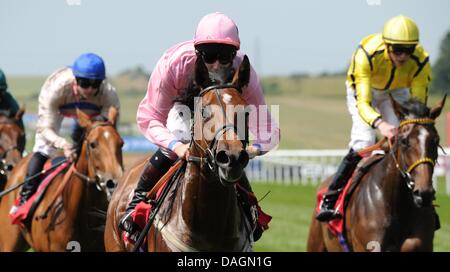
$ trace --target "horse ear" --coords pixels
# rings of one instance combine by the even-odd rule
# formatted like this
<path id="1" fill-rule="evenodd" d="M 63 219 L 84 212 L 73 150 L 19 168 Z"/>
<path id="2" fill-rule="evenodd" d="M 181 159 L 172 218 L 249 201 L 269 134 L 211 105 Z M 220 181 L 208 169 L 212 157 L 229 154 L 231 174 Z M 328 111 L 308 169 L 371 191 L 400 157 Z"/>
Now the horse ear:
<path id="1" fill-rule="evenodd" d="M 20 121 L 22 118 L 25 112 L 25 106 L 22 106 L 16 114 L 14 118 L 18 121 Z"/>
<path id="2" fill-rule="evenodd" d="M 117 118 L 118 120 L 118 111 L 115 107 L 111 106 L 109 109 L 108 114 L 108 121 L 114 126 L 116 126 Z"/>
<path id="3" fill-rule="evenodd" d="M 78 122 L 80 126 L 84 128 L 88 128 L 92 125 L 92 121 L 91 121 L 89 116 L 77 108 L 76 111 Z"/>
<path id="4" fill-rule="evenodd" d="M 241 63 L 238 70 L 236 71 L 232 81 L 232 84 L 238 88 L 238 89 L 242 89 L 243 87 L 247 86 L 250 80 L 250 63 L 248 58 L 247 55 L 245 55 L 242 62 Z"/>
<path id="5" fill-rule="evenodd" d="M 195 68 L 195 79 L 194 79 L 197 86 L 201 87 L 203 89 L 211 85 L 211 79 L 210 79 L 208 70 L 205 64 L 201 58 L 199 56 L 196 61 Z"/>
<path id="6" fill-rule="evenodd" d="M 433 107 L 430 112 L 430 118 L 435 119 L 440 115 L 443 108 L 445 104 L 446 98 L 447 95 L 445 95 L 439 104 Z"/>
<path id="7" fill-rule="evenodd" d="M 392 94 L 389 94 L 393 107 L 394 111 L 398 118 L 400 120 L 404 119 L 404 118 L 407 114 L 406 109 L 403 108 L 402 105 L 393 98 Z"/>

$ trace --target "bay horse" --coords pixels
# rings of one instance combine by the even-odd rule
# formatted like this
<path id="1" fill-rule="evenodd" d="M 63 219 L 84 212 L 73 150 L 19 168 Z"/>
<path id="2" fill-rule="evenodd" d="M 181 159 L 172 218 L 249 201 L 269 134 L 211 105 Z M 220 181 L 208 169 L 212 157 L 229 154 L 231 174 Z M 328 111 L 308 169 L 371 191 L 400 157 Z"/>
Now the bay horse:
<path id="1" fill-rule="evenodd" d="M 439 136 L 434 124 L 436 118 L 440 115 L 445 103 L 445 96 L 441 103 L 430 109 L 413 98 L 402 105 L 393 100 L 394 109 L 399 118 L 400 122 L 398 133 L 390 149 L 379 162 L 372 166 L 362 178 L 348 200 L 344 217 L 344 234 L 346 238 L 349 251 L 398 251 L 403 252 L 432 251 L 434 234 L 437 218 L 432 202 L 435 196 L 432 180 L 434 165 L 438 157 Z M 339 242 L 337 237 L 330 232 L 326 222 L 322 223 L 315 219 L 315 211 L 311 223 L 307 247 L 307 251 L 344 251 Z M 324 188 L 331 180 L 331 176 L 319 187 Z"/>
<path id="2" fill-rule="evenodd" d="M 253 242 L 249 222 L 242 210 L 237 197 L 237 183 L 244 174 L 244 169 L 250 158 L 245 148 L 247 142 L 238 136 L 239 132 L 236 128 L 237 113 L 230 112 L 230 106 L 243 107 L 247 105 L 241 94 L 242 88 L 248 84 L 250 76 L 250 64 L 246 55 L 239 68 L 234 74 L 230 84 L 213 85 L 205 65 L 201 59 L 196 61 L 194 80 L 199 89 L 195 95 L 199 97 L 193 106 L 194 116 L 192 129 L 193 133 L 185 167 L 168 191 L 167 198 L 163 201 L 146 237 L 147 241 L 146 250 L 150 252 L 157 251 L 251 251 Z M 121 232 L 118 228 L 118 223 L 125 210 L 127 204 L 131 200 L 132 194 L 146 162 L 142 161 L 127 171 L 119 182 L 118 187 L 114 193 L 109 207 L 105 232 L 105 246 L 107 251 L 132 251 L 132 245 L 123 243 Z M 214 136 L 209 138 L 201 134 L 203 130 Z M 207 123 L 215 126 L 206 127 Z"/>
<path id="3" fill-rule="evenodd" d="M 0 191 L 2 191 L 5 186 L 8 177 L 10 173 L 13 168 L 19 161 L 22 157 L 23 152 L 25 148 L 26 139 L 25 135 L 25 131 L 21 123 L 22 118 L 25 110 L 22 106 L 14 116 L 10 117 L 9 112 L 4 114 L 0 111 Z"/>
<path id="4" fill-rule="evenodd" d="M 91 121 L 89 116 L 77 109 L 78 122 L 85 131 L 82 141 L 81 151 L 76 161 L 70 164 L 69 170 L 64 173 L 59 173 L 50 184 L 43 198 L 30 221 L 29 228 L 12 224 L 8 214 L 18 194 L 18 190 L 5 196 L 0 203 L 0 251 L 19 251 L 26 250 L 30 247 L 37 251 L 63 251 L 75 249 L 83 251 L 104 251 L 103 235 L 108 199 L 112 193 L 112 188 L 123 173 L 122 149 L 123 141 L 116 129 L 116 123 L 118 114 L 117 109 L 110 107 L 107 121 Z M 13 170 L 6 187 L 9 188 L 24 180 L 31 154 L 19 162 Z"/>

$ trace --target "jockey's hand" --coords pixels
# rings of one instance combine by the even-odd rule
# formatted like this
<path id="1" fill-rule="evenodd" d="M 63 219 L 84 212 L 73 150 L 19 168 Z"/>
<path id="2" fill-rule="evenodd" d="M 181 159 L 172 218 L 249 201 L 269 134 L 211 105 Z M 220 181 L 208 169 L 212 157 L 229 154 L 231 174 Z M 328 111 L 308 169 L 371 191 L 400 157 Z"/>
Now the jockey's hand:
<path id="1" fill-rule="evenodd" d="M 187 151 L 189 148 L 189 144 L 180 144 L 182 145 L 178 145 L 174 150 L 174 151 L 180 159 L 185 159 Z"/>
<path id="2" fill-rule="evenodd" d="M 380 132 L 383 136 L 387 137 L 389 141 L 393 141 L 392 140 L 397 134 L 397 128 L 394 126 L 385 121 L 382 121 L 378 124 L 377 128 L 381 131 Z"/>
<path id="3" fill-rule="evenodd" d="M 76 158 L 76 151 L 71 143 L 67 143 L 63 146 L 64 156 L 71 161 L 75 160 Z"/>
<path id="4" fill-rule="evenodd" d="M 261 151 L 258 147 L 251 145 L 246 148 L 246 150 L 249 156 L 249 159 L 252 159 L 256 157 L 257 156 L 261 155 Z"/>

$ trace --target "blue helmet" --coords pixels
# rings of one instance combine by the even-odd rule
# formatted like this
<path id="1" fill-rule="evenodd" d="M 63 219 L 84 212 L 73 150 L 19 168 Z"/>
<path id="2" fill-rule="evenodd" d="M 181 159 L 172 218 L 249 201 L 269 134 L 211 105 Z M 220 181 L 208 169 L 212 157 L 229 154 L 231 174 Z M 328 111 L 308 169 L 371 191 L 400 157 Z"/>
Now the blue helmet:
<path id="1" fill-rule="evenodd" d="M 84 53 L 77 58 L 74 63 L 70 68 L 72 68 L 74 76 L 77 77 L 93 79 L 98 79 L 102 80 L 105 79 L 105 66 L 102 58 L 94 53 Z"/>

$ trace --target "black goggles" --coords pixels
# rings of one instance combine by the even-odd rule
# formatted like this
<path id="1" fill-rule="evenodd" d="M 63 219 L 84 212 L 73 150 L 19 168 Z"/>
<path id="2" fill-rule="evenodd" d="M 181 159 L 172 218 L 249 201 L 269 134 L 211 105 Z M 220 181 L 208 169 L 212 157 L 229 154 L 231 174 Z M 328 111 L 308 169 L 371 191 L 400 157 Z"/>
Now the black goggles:
<path id="1" fill-rule="evenodd" d="M 391 45 L 391 52 L 396 55 L 401 55 L 403 54 L 412 55 L 415 50 L 415 46 L 411 46 L 397 45 Z"/>
<path id="2" fill-rule="evenodd" d="M 83 78 L 77 77 L 76 79 L 77 83 L 80 87 L 85 89 L 91 87 L 95 89 L 98 89 L 103 81 L 104 80 L 99 79 L 95 79 Z"/>
<path id="3" fill-rule="evenodd" d="M 205 63 L 210 64 L 215 63 L 213 62 L 219 61 L 219 63 L 224 65 L 227 64 L 231 63 L 236 55 L 236 49 L 234 46 L 226 45 L 203 45 L 205 46 L 200 45 L 197 49 L 197 54 L 201 56 Z"/>

